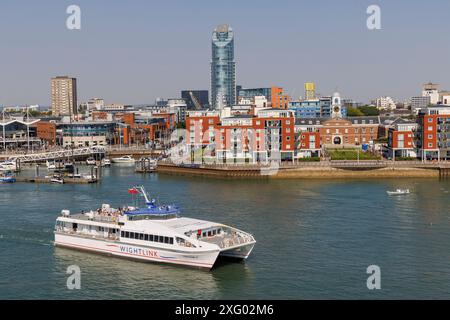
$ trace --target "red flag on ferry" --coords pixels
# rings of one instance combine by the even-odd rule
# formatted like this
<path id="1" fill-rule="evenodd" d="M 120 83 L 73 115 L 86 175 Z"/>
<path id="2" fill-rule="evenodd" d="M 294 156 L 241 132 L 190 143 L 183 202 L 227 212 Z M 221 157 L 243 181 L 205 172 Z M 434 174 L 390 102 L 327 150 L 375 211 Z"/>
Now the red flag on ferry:
<path id="1" fill-rule="evenodd" d="M 132 189 L 128 189 L 128 193 L 131 194 L 138 194 L 138 191 L 134 188 L 130 188 Z"/>

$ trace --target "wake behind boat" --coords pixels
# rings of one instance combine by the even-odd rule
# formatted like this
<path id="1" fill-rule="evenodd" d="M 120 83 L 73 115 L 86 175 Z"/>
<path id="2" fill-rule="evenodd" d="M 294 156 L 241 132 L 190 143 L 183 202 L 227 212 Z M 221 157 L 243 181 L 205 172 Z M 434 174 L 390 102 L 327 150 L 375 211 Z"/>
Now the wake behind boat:
<path id="1" fill-rule="evenodd" d="M 55 245 L 81 250 L 85 250 L 108 255 L 145 261 L 166 263 L 211 269 L 220 255 L 240 259 L 246 259 L 250 254 L 256 242 L 252 235 L 232 227 L 218 223 L 190 218 L 180 216 L 180 209 L 173 205 L 167 205 L 157 206 L 154 200 L 150 201 L 143 187 L 135 187 L 129 190 L 130 194 L 144 196 L 146 206 L 142 208 L 130 207 L 115 209 L 106 204 L 97 210 L 71 215 L 69 210 L 63 210 L 61 216 L 57 218 L 55 229 Z"/>

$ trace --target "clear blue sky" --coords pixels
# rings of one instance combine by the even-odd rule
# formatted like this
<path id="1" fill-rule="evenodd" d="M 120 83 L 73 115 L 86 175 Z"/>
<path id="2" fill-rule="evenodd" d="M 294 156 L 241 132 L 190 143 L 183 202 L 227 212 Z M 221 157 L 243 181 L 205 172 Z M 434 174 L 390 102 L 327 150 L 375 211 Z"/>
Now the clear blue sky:
<path id="1" fill-rule="evenodd" d="M 235 53 L 237 65 L 237 83 L 246 87 L 280 85 L 294 97 L 303 95 L 303 82 L 315 81 L 321 94 L 330 94 L 337 88 L 344 97 L 351 97 L 364 102 L 381 95 L 389 95 L 399 99 L 419 94 L 421 84 L 430 80 L 441 84 L 442 89 L 450 89 L 450 18 L 450 0 L 415 1 L 411 0 L 372 1 L 360 0 L 275 1 L 209 0 L 122 1 L 104 0 L 41 1 L 2 0 L 0 6 L 0 105 L 27 104 L 50 105 L 50 77 L 57 75 L 69 75 L 78 78 L 79 102 L 94 97 L 102 97 L 108 102 L 137 104 L 153 102 L 156 97 L 178 97 L 181 89 L 209 89 L 210 38 L 213 27 L 224 22 L 230 24 L 235 32 Z M 79 32 L 66 29 L 66 7 L 71 4 L 78 4 L 82 10 L 82 28 Z M 382 11 L 382 30 L 370 31 L 366 28 L 366 7 L 371 4 L 379 4 Z"/>

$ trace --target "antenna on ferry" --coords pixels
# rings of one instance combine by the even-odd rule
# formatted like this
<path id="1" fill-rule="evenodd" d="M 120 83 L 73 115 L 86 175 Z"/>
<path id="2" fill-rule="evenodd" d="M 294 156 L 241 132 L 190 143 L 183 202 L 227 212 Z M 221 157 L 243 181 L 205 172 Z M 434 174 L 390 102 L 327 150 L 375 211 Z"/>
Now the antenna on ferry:
<path id="1" fill-rule="evenodd" d="M 135 188 L 135 189 L 139 189 L 141 194 L 145 199 L 147 205 L 151 204 L 151 203 L 148 198 L 147 194 L 146 194 L 144 186 L 138 186 L 136 187 Z"/>

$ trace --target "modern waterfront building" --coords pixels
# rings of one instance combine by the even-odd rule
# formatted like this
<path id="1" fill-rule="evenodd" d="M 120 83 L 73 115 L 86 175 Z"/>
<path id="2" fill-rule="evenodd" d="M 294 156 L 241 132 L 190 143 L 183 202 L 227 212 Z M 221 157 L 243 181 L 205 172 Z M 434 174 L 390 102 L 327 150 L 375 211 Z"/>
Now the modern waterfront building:
<path id="1" fill-rule="evenodd" d="M 391 123 L 388 133 L 388 156 L 395 160 L 396 157 L 412 158 L 416 158 L 417 155 L 414 138 L 414 133 L 417 127 L 417 123 L 413 121 L 399 118 Z"/>
<path id="2" fill-rule="evenodd" d="M 321 117 L 321 110 L 320 101 L 318 100 L 311 100 L 307 101 L 291 101 L 289 104 L 289 109 L 294 111 L 295 113 L 296 118 L 317 118 Z"/>
<path id="3" fill-rule="evenodd" d="M 115 122 L 111 122 L 101 121 L 97 122 L 91 121 L 77 121 L 79 122 L 64 123 L 64 122 L 56 124 L 56 129 L 57 133 L 60 137 L 60 143 L 63 147 L 67 148 L 71 147 L 76 148 L 82 147 L 105 146 L 112 143 L 114 136 L 115 129 L 117 125 Z"/>
<path id="4" fill-rule="evenodd" d="M 234 34 L 232 28 L 227 25 L 219 25 L 214 31 L 212 35 L 212 49 L 211 72 L 211 91 L 210 103 L 213 109 L 221 109 L 226 106 L 233 106 L 236 102 L 236 66 L 234 58 Z"/>
<path id="5" fill-rule="evenodd" d="M 209 107 L 209 91 L 207 90 L 185 90 L 181 91 L 181 98 L 185 100 L 187 105 L 187 109 L 190 110 L 195 110 L 208 109 Z"/>
<path id="6" fill-rule="evenodd" d="M 31 119 L 22 116 L 18 117 L 12 117 L 6 118 L 4 114 L 0 122 L 0 144 L 2 149 L 7 150 L 7 149 L 22 148 L 27 147 L 25 148 L 30 149 L 36 146 L 41 146 L 41 141 L 37 138 L 36 129 L 36 124 L 41 120 L 37 119 Z"/>
<path id="7" fill-rule="evenodd" d="M 76 78 L 71 78 L 67 76 L 58 76 L 51 79 L 51 108 L 53 116 L 72 116 L 77 114 L 77 85 Z"/>
<path id="8" fill-rule="evenodd" d="M 331 118 L 333 114 L 332 106 L 333 104 L 333 97 L 321 97 L 320 99 L 300 101 L 291 101 L 289 104 L 289 108 L 295 112 L 296 118 Z M 347 109 L 344 105 L 340 104 L 340 117 L 347 117 Z M 336 116 L 338 113 L 335 113 Z"/>
<path id="9" fill-rule="evenodd" d="M 418 124 L 416 134 L 417 146 L 421 160 L 433 159 L 450 160 L 450 107 L 444 106 L 437 106 L 435 107 L 430 107 L 420 110 L 417 120 Z"/>

